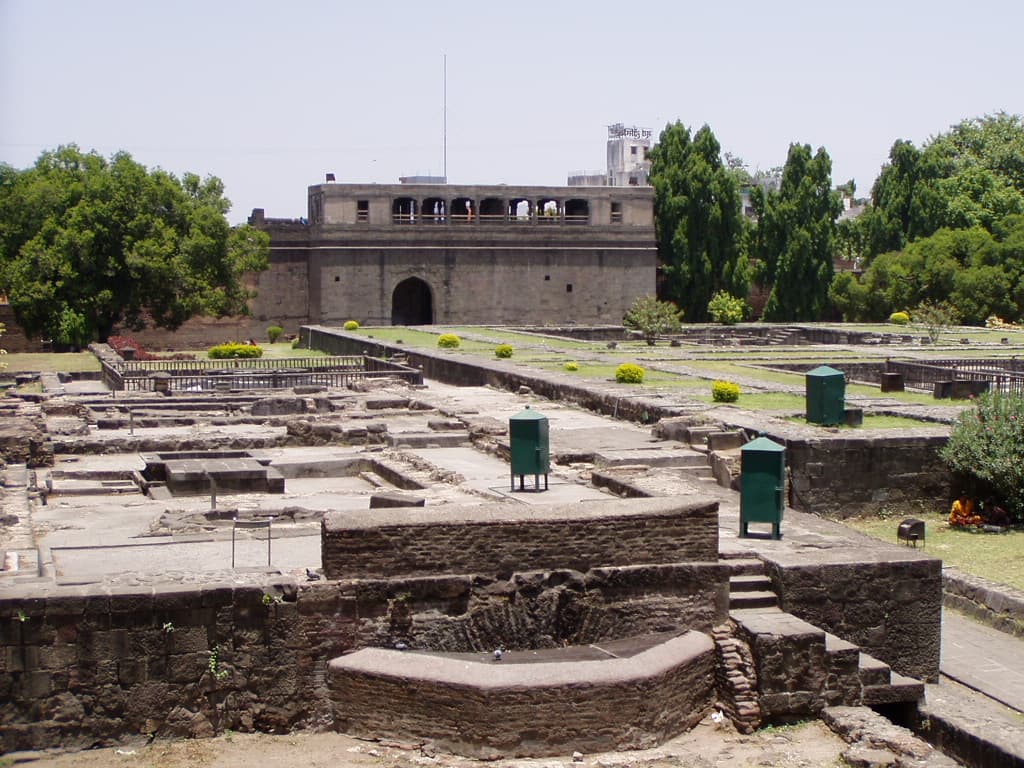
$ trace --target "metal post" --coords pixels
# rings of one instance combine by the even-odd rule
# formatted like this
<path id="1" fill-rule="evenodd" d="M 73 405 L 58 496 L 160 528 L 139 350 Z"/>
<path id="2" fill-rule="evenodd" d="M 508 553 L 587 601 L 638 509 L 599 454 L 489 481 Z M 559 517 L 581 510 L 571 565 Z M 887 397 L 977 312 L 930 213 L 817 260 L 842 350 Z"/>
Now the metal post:
<path id="1" fill-rule="evenodd" d="M 134 435 L 134 430 L 133 413 L 131 407 L 128 407 L 129 429 L 130 435 Z"/>

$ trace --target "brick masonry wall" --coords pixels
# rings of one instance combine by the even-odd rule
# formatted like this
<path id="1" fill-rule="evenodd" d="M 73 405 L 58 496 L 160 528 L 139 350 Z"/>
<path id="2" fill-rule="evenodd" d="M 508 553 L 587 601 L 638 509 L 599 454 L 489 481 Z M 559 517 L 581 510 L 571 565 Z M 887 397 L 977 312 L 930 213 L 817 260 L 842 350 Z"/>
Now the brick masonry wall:
<path id="1" fill-rule="evenodd" d="M 650 748 L 691 727 L 708 712 L 714 700 L 714 651 L 710 637 L 690 632 L 631 658 L 573 663 L 556 662 L 499 665 L 373 649 L 331 662 L 329 675 L 339 730 L 366 737 L 427 738 L 443 749 L 474 757 L 485 758 L 542 756 L 579 750 L 586 752 Z"/>
<path id="2" fill-rule="evenodd" d="M 812 624 L 859 646 L 868 654 L 888 664 L 899 673 L 927 681 L 938 681 L 939 665 L 942 595 L 941 560 L 923 558 L 870 562 L 800 565 L 775 563 L 770 556 L 763 556 L 783 609 Z"/>
<path id="3" fill-rule="evenodd" d="M 348 578 L 427 575 L 450 572 L 501 575 L 520 569 L 569 568 L 582 572 L 595 567 L 645 563 L 704 562 L 717 560 L 717 502 L 681 502 L 671 499 L 646 499 L 557 506 L 537 509 L 514 505 L 461 505 L 442 508 L 414 508 L 381 510 L 372 517 L 341 512 L 327 514 L 323 520 L 322 563 L 328 578 Z"/>

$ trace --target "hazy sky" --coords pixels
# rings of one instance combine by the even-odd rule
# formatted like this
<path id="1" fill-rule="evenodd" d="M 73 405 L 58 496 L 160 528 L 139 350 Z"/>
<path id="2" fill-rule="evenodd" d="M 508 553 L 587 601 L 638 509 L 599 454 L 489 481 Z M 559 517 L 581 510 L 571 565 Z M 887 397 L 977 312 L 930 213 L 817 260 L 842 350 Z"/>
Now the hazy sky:
<path id="1" fill-rule="evenodd" d="M 146 166 L 220 176 L 234 205 L 229 219 L 239 223 L 257 206 L 274 218 L 306 215 L 306 187 L 333 171 L 338 181 L 395 183 L 400 175 L 443 173 L 442 57 L 447 55 L 447 170 L 450 183 L 564 184 L 569 170 L 604 170 L 607 125 L 618 122 L 661 131 L 668 122 L 711 126 L 724 150 L 744 158 L 751 170 L 782 164 L 791 141 L 825 147 L 833 159 L 833 182 L 856 178 L 859 194 L 866 195 L 894 140 L 904 138 L 919 144 L 962 119 L 1002 110 L 1024 114 L 1024 4 L 1017 0 L 863 0 L 859 2 L 789 1 L 564 2 L 294 1 L 0 0 L 0 160 L 22 169 L 32 164 L 42 150 L 73 142 L 108 155 L 123 148 Z"/>

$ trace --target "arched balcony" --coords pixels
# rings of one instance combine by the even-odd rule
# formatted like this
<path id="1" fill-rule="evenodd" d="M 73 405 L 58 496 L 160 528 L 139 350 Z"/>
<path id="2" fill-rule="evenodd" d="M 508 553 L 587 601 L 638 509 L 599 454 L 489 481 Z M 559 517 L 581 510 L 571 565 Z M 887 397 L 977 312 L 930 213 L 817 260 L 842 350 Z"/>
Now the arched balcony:
<path id="1" fill-rule="evenodd" d="M 450 217 L 452 222 L 461 224 L 472 223 L 476 213 L 474 203 L 472 199 L 464 197 L 460 197 L 452 200 L 450 209 L 451 213 Z"/>
<path id="2" fill-rule="evenodd" d="M 481 223 L 503 223 L 506 219 L 506 205 L 504 200 L 496 198 L 485 198 L 480 203 L 479 219 Z"/>
<path id="3" fill-rule="evenodd" d="M 568 224 L 585 224 L 589 223 L 589 201 L 582 199 L 571 199 L 565 202 L 564 209 L 564 221 Z"/>
<path id="4" fill-rule="evenodd" d="M 432 223 L 441 224 L 445 223 L 447 216 L 447 204 L 444 199 L 436 197 L 431 197 L 423 200 L 421 211 L 422 211 L 421 218 L 425 223 Z"/>
<path id="5" fill-rule="evenodd" d="M 417 208 L 417 202 L 414 198 L 403 197 L 394 199 L 392 207 L 392 219 L 395 224 L 413 224 L 416 222 Z"/>

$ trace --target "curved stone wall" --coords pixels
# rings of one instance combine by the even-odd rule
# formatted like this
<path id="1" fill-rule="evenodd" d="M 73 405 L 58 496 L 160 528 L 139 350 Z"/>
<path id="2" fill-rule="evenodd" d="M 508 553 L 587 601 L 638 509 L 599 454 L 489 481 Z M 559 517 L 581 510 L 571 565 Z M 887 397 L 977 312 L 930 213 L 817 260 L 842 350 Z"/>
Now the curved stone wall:
<path id="1" fill-rule="evenodd" d="M 365 649 L 329 662 L 329 679 L 337 729 L 351 735 L 430 742 L 447 751 L 478 758 L 527 757 L 586 752 L 650 748 L 692 727 L 710 711 L 714 701 L 714 644 L 706 634 L 690 631 L 627 658 L 581 661 L 545 661 L 519 664 L 457 658 L 379 649 Z"/>

